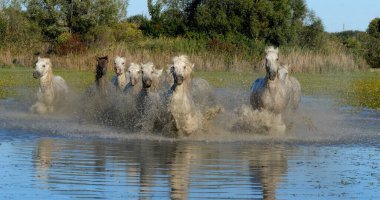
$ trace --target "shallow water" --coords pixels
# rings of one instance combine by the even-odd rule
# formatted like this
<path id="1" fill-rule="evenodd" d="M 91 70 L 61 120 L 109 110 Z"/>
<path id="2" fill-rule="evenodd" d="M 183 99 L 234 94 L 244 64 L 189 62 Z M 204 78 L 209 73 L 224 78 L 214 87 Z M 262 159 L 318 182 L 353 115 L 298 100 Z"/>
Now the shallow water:
<path id="1" fill-rule="evenodd" d="M 307 199 L 377 199 L 380 195 L 380 113 L 369 109 L 352 112 L 352 108 L 336 106 L 333 100 L 305 97 L 302 102 L 300 118 L 308 120 L 300 120 L 286 136 L 274 137 L 252 134 L 229 132 L 225 128 L 215 129 L 214 135 L 195 138 L 176 140 L 150 134 L 136 133 L 127 133 L 122 129 L 82 121 L 74 116 L 63 114 L 43 116 L 34 115 L 27 112 L 28 104 L 10 100 L 0 101 L 0 199 L 164 199 Z M 217 122 L 226 122 L 222 116 Z M 244 103 L 231 99 L 237 104 Z M 311 123 L 315 128 L 309 128 Z"/>

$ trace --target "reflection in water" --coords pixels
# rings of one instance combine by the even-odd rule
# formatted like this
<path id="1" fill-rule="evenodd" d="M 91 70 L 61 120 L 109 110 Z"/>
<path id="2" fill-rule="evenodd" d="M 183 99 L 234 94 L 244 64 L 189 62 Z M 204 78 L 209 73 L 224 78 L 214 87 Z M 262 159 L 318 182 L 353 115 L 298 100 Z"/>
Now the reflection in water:
<path id="1" fill-rule="evenodd" d="M 33 159 L 36 177 L 50 190 L 69 195 L 93 198 L 103 198 L 102 193 L 108 191 L 98 188 L 114 185 L 123 186 L 129 196 L 141 199 L 156 197 L 168 197 L 172 199 L 205 198 L 219 198 L 223 197 L 275 199 L 276 187 L 287 170 L 287 154 L 295 149 L 289 147 L 285 148 L 280 145 L 271 146 L 258 144 L 230 145 L 215 143 L 207 144 L 203 143 L 179 142 L 138 141 L 118 143 L 108 143 L 96 141 L 88 142 L 46 139 L 40 139 L 37 144 Z M 80 188 L 73 188 L 75 184 Z"/>
<path id="2" fill-rule="evenodd" d="M 251 178 L 252 183 L 260 183 L 262 190 L 263 199 L 272 200 L 276 199 L 276 192 L 277 184 L 282 181 L 280 180 L 286 173 L 288 165 L 287 157 L 289 149 L 288 150 L 281 146 L 277 146 L 268 148 L 266 147 L 254 148 L 250 149 L 250 155 L 256 155 L 255 159 L 251 158 L 249 162 L 249 167 Z"/>
<path id="3" fill-rule="evenodd" d="M 378 140 L 374 146 L 374 142 L 359 144 L 288 144 L 258 142 L 213 142 L 132 140 L 123 141 L 88 138 L 77 138 L 50 136 L 27 132 L 8 132 L 0 129 L 0 189 L 0 199 L 75 199 L 79 198 L 96 199 L 287 199 L 377 199 L 380 185 L 380 158 Z"/>
<path id="4" fill-rule="evenodd" d="M 54 140 L 50 139 L 43 139 L 38 142 L 36 153 L 35 156 L 34 160 L 35 159 L 36 177 L 42 179 L 46 181 L 48 179 L 47 175 L 52 163 L 52 153 L 56 151 L 54 149 L 53 151 L 54 145 Z"/>

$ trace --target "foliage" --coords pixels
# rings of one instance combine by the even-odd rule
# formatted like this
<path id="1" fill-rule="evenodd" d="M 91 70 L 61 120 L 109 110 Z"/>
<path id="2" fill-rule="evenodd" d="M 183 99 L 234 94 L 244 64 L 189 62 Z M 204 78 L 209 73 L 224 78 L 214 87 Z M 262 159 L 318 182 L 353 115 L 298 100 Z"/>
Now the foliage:
<path id="1" fill-rule="evenodd" d="M 304 20 L 304 26 L 300 28 L 298 38 L 298 45 L 302 47 L 304 47 L 315 50 L 319 50 L 322 49 L 327 38 L 325 37 L 324 28 L 321 19 L 317 17 L 313 11 L 308 11 Z"/>
<path id="2" fill-rule="evenodd" d="M 370 37 L 368 42 L 367 44 L 367 48 L 366 57 L 368 64 L 374 68 L 380 68 L 380 39 L 372 37 Z"/>
<path id="3" fill-rule="evenodd" d="M 367 32 L 370 36 L 370 37 L 367 44 L 367 50 L 366 57 L 367 61 L 372 67 L 376 68 L 380 68 L 380 18 L 374 18 L 370 23 L 368 27 Z"/>
<path id="4" fill-rule="evenodd" d="M 16 44 L 21 47 L 26 47 L 24 46 L 31 44 L 29 43 L 34 43 L 40 39 L 40 33 L 41 31 L 37 24 L 29 21 L 26 16 L 24 12 L 20 8 L 16 6 L 11 6 L 13 7 L 8 7 L 0 10 L 0 43 Z"/>
<path id="5" fill-rule="evenodd" d="M 380 39 L 380 18 L 374 18 L 370 23 L 367 30 L 368 34 L 375 38 Z"/>
<path id="6" fill-rule="evenodd" d="M 47 0 L 27 0 L 27 9 L 26 11 L 30 20 L 37 22 L 43 31 L 43 35 L 49 40 L 56 40 L 58 36 L 65 32 L 82 35 L 87 33 L 95 27 L 98 26 L 103 26 L 115 24 L 125 17 L 126 13 L 126 7 L 129 1 L 123 0 L 83 0 L 79 1 L 73 0 L 57 0 L 53 1 Z"/>

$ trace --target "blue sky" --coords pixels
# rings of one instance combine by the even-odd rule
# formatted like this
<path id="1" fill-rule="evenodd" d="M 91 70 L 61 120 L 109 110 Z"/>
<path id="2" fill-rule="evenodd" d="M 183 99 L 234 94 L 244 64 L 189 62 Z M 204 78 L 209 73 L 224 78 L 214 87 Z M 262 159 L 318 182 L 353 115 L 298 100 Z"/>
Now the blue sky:
<path id="1" fill-rule="evenodd" d="M 321 18 L 325 27 L 325 30 L 329 32 L 338 32 L 343 30 L 356 30 L 365 31 L 367 28 L 369 23 L 372 19 L 376 17 L 380 17 L 380 0 L 306 0 L 308 8 L 314 10 L 317 16 Z M 149 15 L 147 9 L 147 5 L 146 0 L 129 0 L 128 16 L 139 14 Z"/>

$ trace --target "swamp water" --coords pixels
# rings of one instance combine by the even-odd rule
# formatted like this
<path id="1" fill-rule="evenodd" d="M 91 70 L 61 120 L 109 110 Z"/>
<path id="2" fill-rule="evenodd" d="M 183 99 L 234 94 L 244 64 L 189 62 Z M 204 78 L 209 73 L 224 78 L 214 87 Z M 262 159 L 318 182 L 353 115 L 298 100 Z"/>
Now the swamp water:
<path id="1" fill-rule="evenodd" d="M 335 106 L 334 101 L 319 98 L 303 97 L 301 108 L 302 114 L 286 136 L 274 137 L 249 133 L 236 133 L 227 129 L 232 115 L 225 115 L 215 120 L 220 129 L 216 129 L 212 135 L 189 139 L 172 139 L 145 133 L 127 133 L 122 129 L 95 123 L 84 122 L 73 116 L 62 114 L 43 116 L 34 115 L 27 112 L 29 103 L 10 100 L 0 100 L 0 199 L 376 199 L 380 198 L 380 113 L 373 110 L 361 110 L 353 113 L 351 108 Z M 227 93 L 220 91 L 219 95 L 228 112 L 238 105 L 246 102 L 239 102 L 239 97 L 231 92 Z"/>

